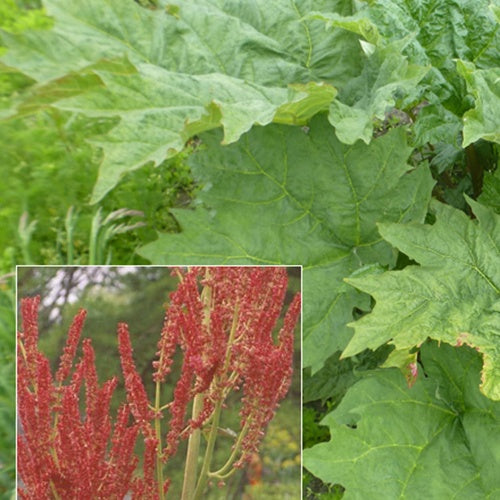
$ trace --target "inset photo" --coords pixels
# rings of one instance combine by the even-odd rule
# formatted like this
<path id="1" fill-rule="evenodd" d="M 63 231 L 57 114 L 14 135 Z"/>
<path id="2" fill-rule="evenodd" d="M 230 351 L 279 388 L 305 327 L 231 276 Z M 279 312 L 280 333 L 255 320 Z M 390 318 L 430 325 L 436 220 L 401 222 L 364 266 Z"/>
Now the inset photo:
<path id="1" fill-rule="evenodd" d="M 17 271 L 18 321 L 17 352 L 17 488 L 21 499 L 262 499 L 301 499 L 301 267 L 207 266 L 186 267 L 110 266 L 52 267 L 18 266 Z"/>

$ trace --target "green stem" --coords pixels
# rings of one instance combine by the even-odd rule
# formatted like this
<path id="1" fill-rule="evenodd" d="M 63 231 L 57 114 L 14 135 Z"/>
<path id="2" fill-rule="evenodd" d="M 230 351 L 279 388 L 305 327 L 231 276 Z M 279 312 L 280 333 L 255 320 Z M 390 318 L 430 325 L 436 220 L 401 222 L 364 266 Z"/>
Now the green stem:
<path id="1" fill-rule="evenodd" d="M 58 493 L 52 480 L 50 482 L 50 486 L 53 496 L 54 500 L 60 500 L 61 498 Z"/>
<path id="2" fill-rule="evenodd" d="M 201 431 L 199 428 L 192 431 L 189 439 L 183 483 L 182 500 L 192 500 L 195 492 L 197 469 L 197 464 L 200 446 Z M 205 286 L 202 291 L 201 298 L 203 305 L 203 324 L 208 330 L 210 327 L 210 321 L 213 297 L 211 287 Z M 194 397 L 193 406 L 193 420 L 196 420 L 203 407 L 203 394 L 198 394 Z M 208 269 L 205 277 L 209 278 L 210 271 Z M 206 466 L 204 462 L 203 468 Z"/>
<path id="3" fill-rule="evenodd" d="M 155 391 L 155 432 L 157 440 L 158 440 L 156 458 L 156 470 L 158 487 L 158 491 L 160 500 L 164 500 L 165 498 L 163 487 L 164 482 L 163 469 L 162 456 L 161 458 L 162 448 L 161 433 L 160 410 L 159 412 L 160 404 L 160 381 L 157 381 Z"/>
<path id="4" fill-rule="evenodd" d="M 72 205 L 68 210 L 66 215 L 65 222 L 66 236 L 67 264 L 72 266 L 73 262 L 73 232 L 75 223 L 74 214 L 74 208 Z"/>
<path id="5" fill-rule="evenodd" d="M 101 211 L 100 207 L 92 218 L 91 227 L 89 241 L 89 265 L 99 264 L 98 247 L 98 238 L 101 222 L 102 224 Z"/>
<path id="6" fill-rule="evenodd" d="M 31 257 L 29 248 L 32 236 L 37 224 L 36 219 L 28 223 L 28 213 L 24 212 L 20 218 L 19 223 L 18 229 L 18 233 L 20 241 L 21 250 L 24 262 L 24 264 L 33 264 Z"/>
<path id="7" fill-rule="evenodd" d="M 198 458 L 200 446 L 201 430 L 198 428 L 193 430 L 189 438 L 185 464 L 183 486 L 181 500 L 191 500 L 195 491 L 197 472 Z M 203 394 L 198 394 L 194 397 L 192 415 L 193 420 L 197 419 L 203 407 Z"/>
<path id="8" fill-rule="evenodd" d="M 194 500 L 198 500 L 202 498 L 210 473 L 210 469 L 215 443 L 217 437 L 220 418 L 222 407 L 225 397 L 217 401 L 213 414 L 210 432 L 202 468 L 194 496 Z M 226 355 L 223 368 L 223 374 L 225 374 L 229 368 L 231 353 L 231 348 L 235 338 L 239 315 L 239 304 L 237 303 L 234 310 L 232 324 L 226 350 Z"/>
<path id="9" fill-rule="evenodd" d="M 247 433 L 250 421 L 251 420 L 247 420 L 243 428 L 240 433 L 236 442 L 234 445 L 233 450 L 230 456 L 224 465 L 218 470 L 214 472 L 209 472 L 209 477 L 215 477 L 219 479 L 224 479 L 227 475 L 230 468 L 231 468 L 240 449 L 241 445 L 243 439 Z"/>
<path id="10" fill-rule="evenodd" d="M 221 400 L 216 406 L 213 415 L 213 420 L 212 425 L 208 439 L 205 455 L 202 468 L 196 489 L 194 495 L 193 500 L 200 500 L 204 492 L 207 482 L 209 476 L 208 476 L 218 431 L 218 426 L 220 418 L 222 406 Z"/>

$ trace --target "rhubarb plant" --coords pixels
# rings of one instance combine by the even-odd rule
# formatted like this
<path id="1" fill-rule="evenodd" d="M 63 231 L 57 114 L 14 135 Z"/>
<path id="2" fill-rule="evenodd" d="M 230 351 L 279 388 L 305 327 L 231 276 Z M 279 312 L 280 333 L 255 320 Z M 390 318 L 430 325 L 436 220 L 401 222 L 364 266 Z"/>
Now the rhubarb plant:
<path id="1" fill-rule="evenodd" d="M 81 361 L 74 363 L 86 315 L 86 310 L 80 310 L 71 325 L 57 371 L 52 375 L 49 362 L 38 346 L 38 310 L 40 296 L 21 301 L 22 330 L 18 335 L 18 408 L 20 419 L 18 448 L 19 494 L 21 498 L 114 498 L 161 499 L 166 497 L 170 484 L 168 477 L 168 461 L 177 451 L 180 441 L 188 439 L 182 498 L 186 500 L 205 498 L 208 482 L 217 482 L 221 488 L 225 480 L 256 458 L 260 443 L 280 401 L 287 395 L 292 376 L 294 331 L 301 309 L 300 294 L 295 295 L 284 317 L 278 335 L 272 336 L 282 311 L 287 287 L 287 270 L 282 267 L 195 267 L 186 271 L 175 269 L 180 281 L 177 291 L 171 293 L 150 379 L 143 381 L 136 368 L 129 329 L 125 322 L 117 325 L 118 347 L 126 396 L 115 417 L 110 415 L 110 401 L 119 380 L 116 376 L 99 385 L 95 363 L 96 356 L 90 339 L 83 339 Z M 234 394 L 240 398 L 240 429 L 232 433 L 233 444 L 224 464 L 213 464 L 213 454 L 221 428 L 221 419 L 230 398 L 234 405 Z M 182 367 L 170 401 L 164 401 L 162 387 L 170 382 L 174 355 L 180 347 L 183 356 Z M 138 459 L 134 450 L 138 437 L 143 441 L 142 473 L 138 473 Z M 155 384 L 154 401 L 149 401 L 145 387 L 149 383 Z M 206 446 L 202 441 L 202 433 L 207 435 Z"/>
<path id="2" fill-rule="evenodd" d="M 500 444 L 497 438 L 499 430 L 500 403 L 492 401 L 478 391 L 481 358 L 476 351 L 468 347 L 455 348 L 447 344 L 433 342 L 423 345 L 421 351 L 421 365 L 425 373 L 409 389 L 401 372 L 395 368 L 375 370 L 353 386 L 336 409 L 322 420 L 330 431 L 331 440 L 304 451 L 306 463 L 324 481 L 344 484 L 347 498 L 417 498 L 425 492 L 431 498 L 495 498 L 500 488 L 497 469 Z"/>
<path id="3" fill-rule="evenodd" d="M 408 267 L 403 270 L 351 278 L 347 281 L 358 288 L 373 295 L 376 303 L 372 313 L 352 324 L 355 334 L 343 352 L 343 357 L 352 356 L 367 348 L 375 349 L 388 341 L 396 347 L 385 363 L 391 365 L 412 357 L 416 368 L 417 353 L 409 354 L 414 346 L 420 346 L 428 337 L 457 346 L 466 344 L 475 348 L 483 355 L 483 366 L 481 379 L 481 390 L 493 400 L 500 400 L 499 350 L 498 335 L 500 331 L 500 269 L 498 265 L 500 242 L 500 217 L 472 200 L 468 200 L 478 220 L 472 221 L 461 212 L 436 202 L 432 206 L 436 214 L 436 222 L 431 226 L 412 224 L 379 226 L 381 236 L 421 265 Z"/>
<path id="4" fill-rule="evenodd" d="M 193 157 L 192 165 L 194 173 L 205 183 L 212 183 L 211 189 L 200 193 L 200 199 L 211 211 L 200 207 L 193 211 L 177 210 L 176 216 L 184 230 L 180 234 L 162 236 L 156 241 L 144 247 L 139 253 L 152 261 L 168 265 L 180 260 L 216 262 L 260 262 L 270 264 L 294 261 L 301 262 L 304 267 L 304 292 L 309 302 L 304 312 L 304 363 L 317 371 L 328 357 L 343 347 L 352 334 L 347 324 L 352 318 L 353 307 L 369 308 L 368 298 L 343 282 L 343 278 L 363 266 L 383 263 L 387 265 L 395 263 L 395 252 L 379 235 L 375 223 L 380 220 L 396 222 L 423 221 L 433 182 L 427 167 L 412 168 L 407 162 L 410 151 L 403 129 L 396 129 L 373 141 L 370 146 L 359 142 L 352 146 L 343 145 L 332 133 L 325 118 L 318 117 L 310 122 L 308 131 L 276 125 L 251 131 L 239 143 L 218 149 L 219 135 L 205 136 L 207 150 Z M 307 161 L 314 165 L 315 176 L 303 167 Z M 333 329 L 336 333 L 333 339 L 326 334 Z M 368 178 L 365 174 L 368 169 L 372 172 Z"/>
<path id="5" fill-rule="evenodd" d="M 173 210 L 180 232 L 159 233 L 156 241 L 142 245 L 137 254 L 155 264 L 182 265 L 204 264 L 303 265 L 304 301 L 303 353 L 306 400 L 327 402 L 331 440 L 305 451 L 304 464 L 309 472 L 345 491 L 345 498 L 409 498 L 494 498 L 499 489 L 488 463 L 498 466 L 499 335 L 500 261 L 498 230 L 500 183 L 497 169 L 500 122 L 500 51 L 499 8 L 496 1 L 468 0 L 433 2 L 322 0 L 289 1 L 159 0 L 146 7 L 130 0 L 44 0 L 44 6 L 54 25 L 48 30 L 2 35 L 4 68 L 33 80 L 2 114 L 7 120 L 47 109 L 113 120 L 110 130 L 91 142 L 104 154 L 90 202 L 98 203 L 135 170 L 160 164 L 182 151 L 200 188 L 190 208 Z M 372 463 L 388 464 L 380 478 L 373 477 Z M 419 408 L 420 431 L 410 423 L 413 408 Z"/>

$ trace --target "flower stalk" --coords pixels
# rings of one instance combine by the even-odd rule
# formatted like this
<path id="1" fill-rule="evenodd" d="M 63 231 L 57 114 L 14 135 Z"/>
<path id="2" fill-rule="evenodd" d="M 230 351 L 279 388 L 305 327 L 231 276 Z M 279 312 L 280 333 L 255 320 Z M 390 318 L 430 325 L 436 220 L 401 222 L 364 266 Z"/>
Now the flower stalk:
<path id="1" fill-rule="evenodd" d="M 181 500 L 190 500 L 193 498 L 196 486 L 193 478 L 197 477 L 198 459 L 200 449 L 201 435 L 201 430 L 197 427 L 189 436 L 184 473 L 182 495 Z M 203 407 L 203 396 L 199 394 L 194 397 L 192 413 L 192 419 L 195 420 L 198 418 Z"/>

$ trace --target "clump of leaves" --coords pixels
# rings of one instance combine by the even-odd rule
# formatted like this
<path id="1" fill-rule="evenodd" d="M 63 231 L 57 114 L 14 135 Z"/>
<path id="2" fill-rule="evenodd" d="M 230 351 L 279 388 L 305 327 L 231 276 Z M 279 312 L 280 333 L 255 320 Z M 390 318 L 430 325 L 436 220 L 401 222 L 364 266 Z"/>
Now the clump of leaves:
<path id="1" fill-rule="evenodd" d="M 39 29 L 50 28 L 52 25 L 52 20 L 44 14 L 43 8 L 41 9 L 38 1 L 31 3 L 36 5 L 24 5 L 27 3 L 17 0 L 4 0 L 0 7 L 0 26 L 7 31 L 14 33 L 18 33 L 28 29 Z"/>
<path id="2" fill-rule="evenodd" d="M 2 37 L 9 49 L 2 61 L 36 81 L 9 110 L 13 117 L 46 106 L 91 117 L 112 117 L 116 124 L 95 143 L 104 153 L 91 199 L 95 203 L 110 195 L 128 173 L 181 153 L 192 136 L 199 139 L 188 161 L 201 188 L 190 210 L 173 210 L 181 232 L 162 235 L 137 250 L 142 257 L 154 263 L 304 264 L 304 363 L 313 379 L 333 356 L 351 356 L 393 341 L 395 349 L 378 373 L 387 382 L 381 390 L 396 405 L 402 392 L 424 408 L 431 397 L 449 392 L 461 375 L 458 369 L 450 369 L 451 378 L 437 376 L 431 389 L 417 376 L 428 336 L 454 347 L 432 351 L 438 367 L 467 351 L 461 344 L 471 345 L 481 353 L 470 366 L 470 378 L 475 380 L 479 407 L 499 398 L 499 383 L 494 361 L 498 354 L 500 263 L 498 248 L 498 146 L 500 142 L 499 9 L 485 0 L 404 3 L 388 0 L 365 2 L 310 0 L 296 5 L 287 1 L 225 2 L 215 0 L 159 2 L 156 9 L 144 9 L 133 2 L 90 0 L 84 10 L 78 1 L 46 0 L 45 7 L 55 20 L 52 31 Z M 363 461 L 351 460 L 359 449 L 351 414 L 339 420 L 340 432 L 348 436 L 336 450 L 344 459 L 315 458 L 315 446 L 305 456 L 305 467 L 326 481 L 346 487 L 345 498 L 366 498 Z M 487 479 L 483 485 L 446 481 L 436 489 L 436 499 L 460 494 L 486 496 L 496 487 L 482 456 L 472 454 L 453 471 L 454 458 L 437 446 L 422 467 L 435 484 L 465 470 L 474 461 Z M 415 485 L 408 463 L 413 454 L 386 446 L 383 460 L 395 473 L 376 489 L 383 498 L 397 498 Z M 387 431 L 389 406 L 380 405 L 380 417 L 369 422 L 369 444 L 400 429 L 393 422 Z M 368 372 L 361 377 L 349 375 L 338 411 L 379 376 Z M 472 440 L 465 441 L 446 427 L 453 451 L 477 446 Z M 441 413 L 427 412 L 424 428 L 457 422 L 440 420 Z M 408 450 L 421 450 L 423 441 L 408 440 Z M 310 391 L 310 400 L 327 398 L 332 394 Z M 433 458 L 438 452 L 445 464 L 438 468 Z M 446 407 L 457 404 L 453 398 L 444 398 Z M 55 59 L 50 47 L 60 47 Z M 373 367 L 382 364 L 376 353 Z M 388 366 L 399 366 L 405 376 Z M 407 417 L 403 408 L 397 421 Z M 83 48 L 78 34 L 85 34 Z"/>

